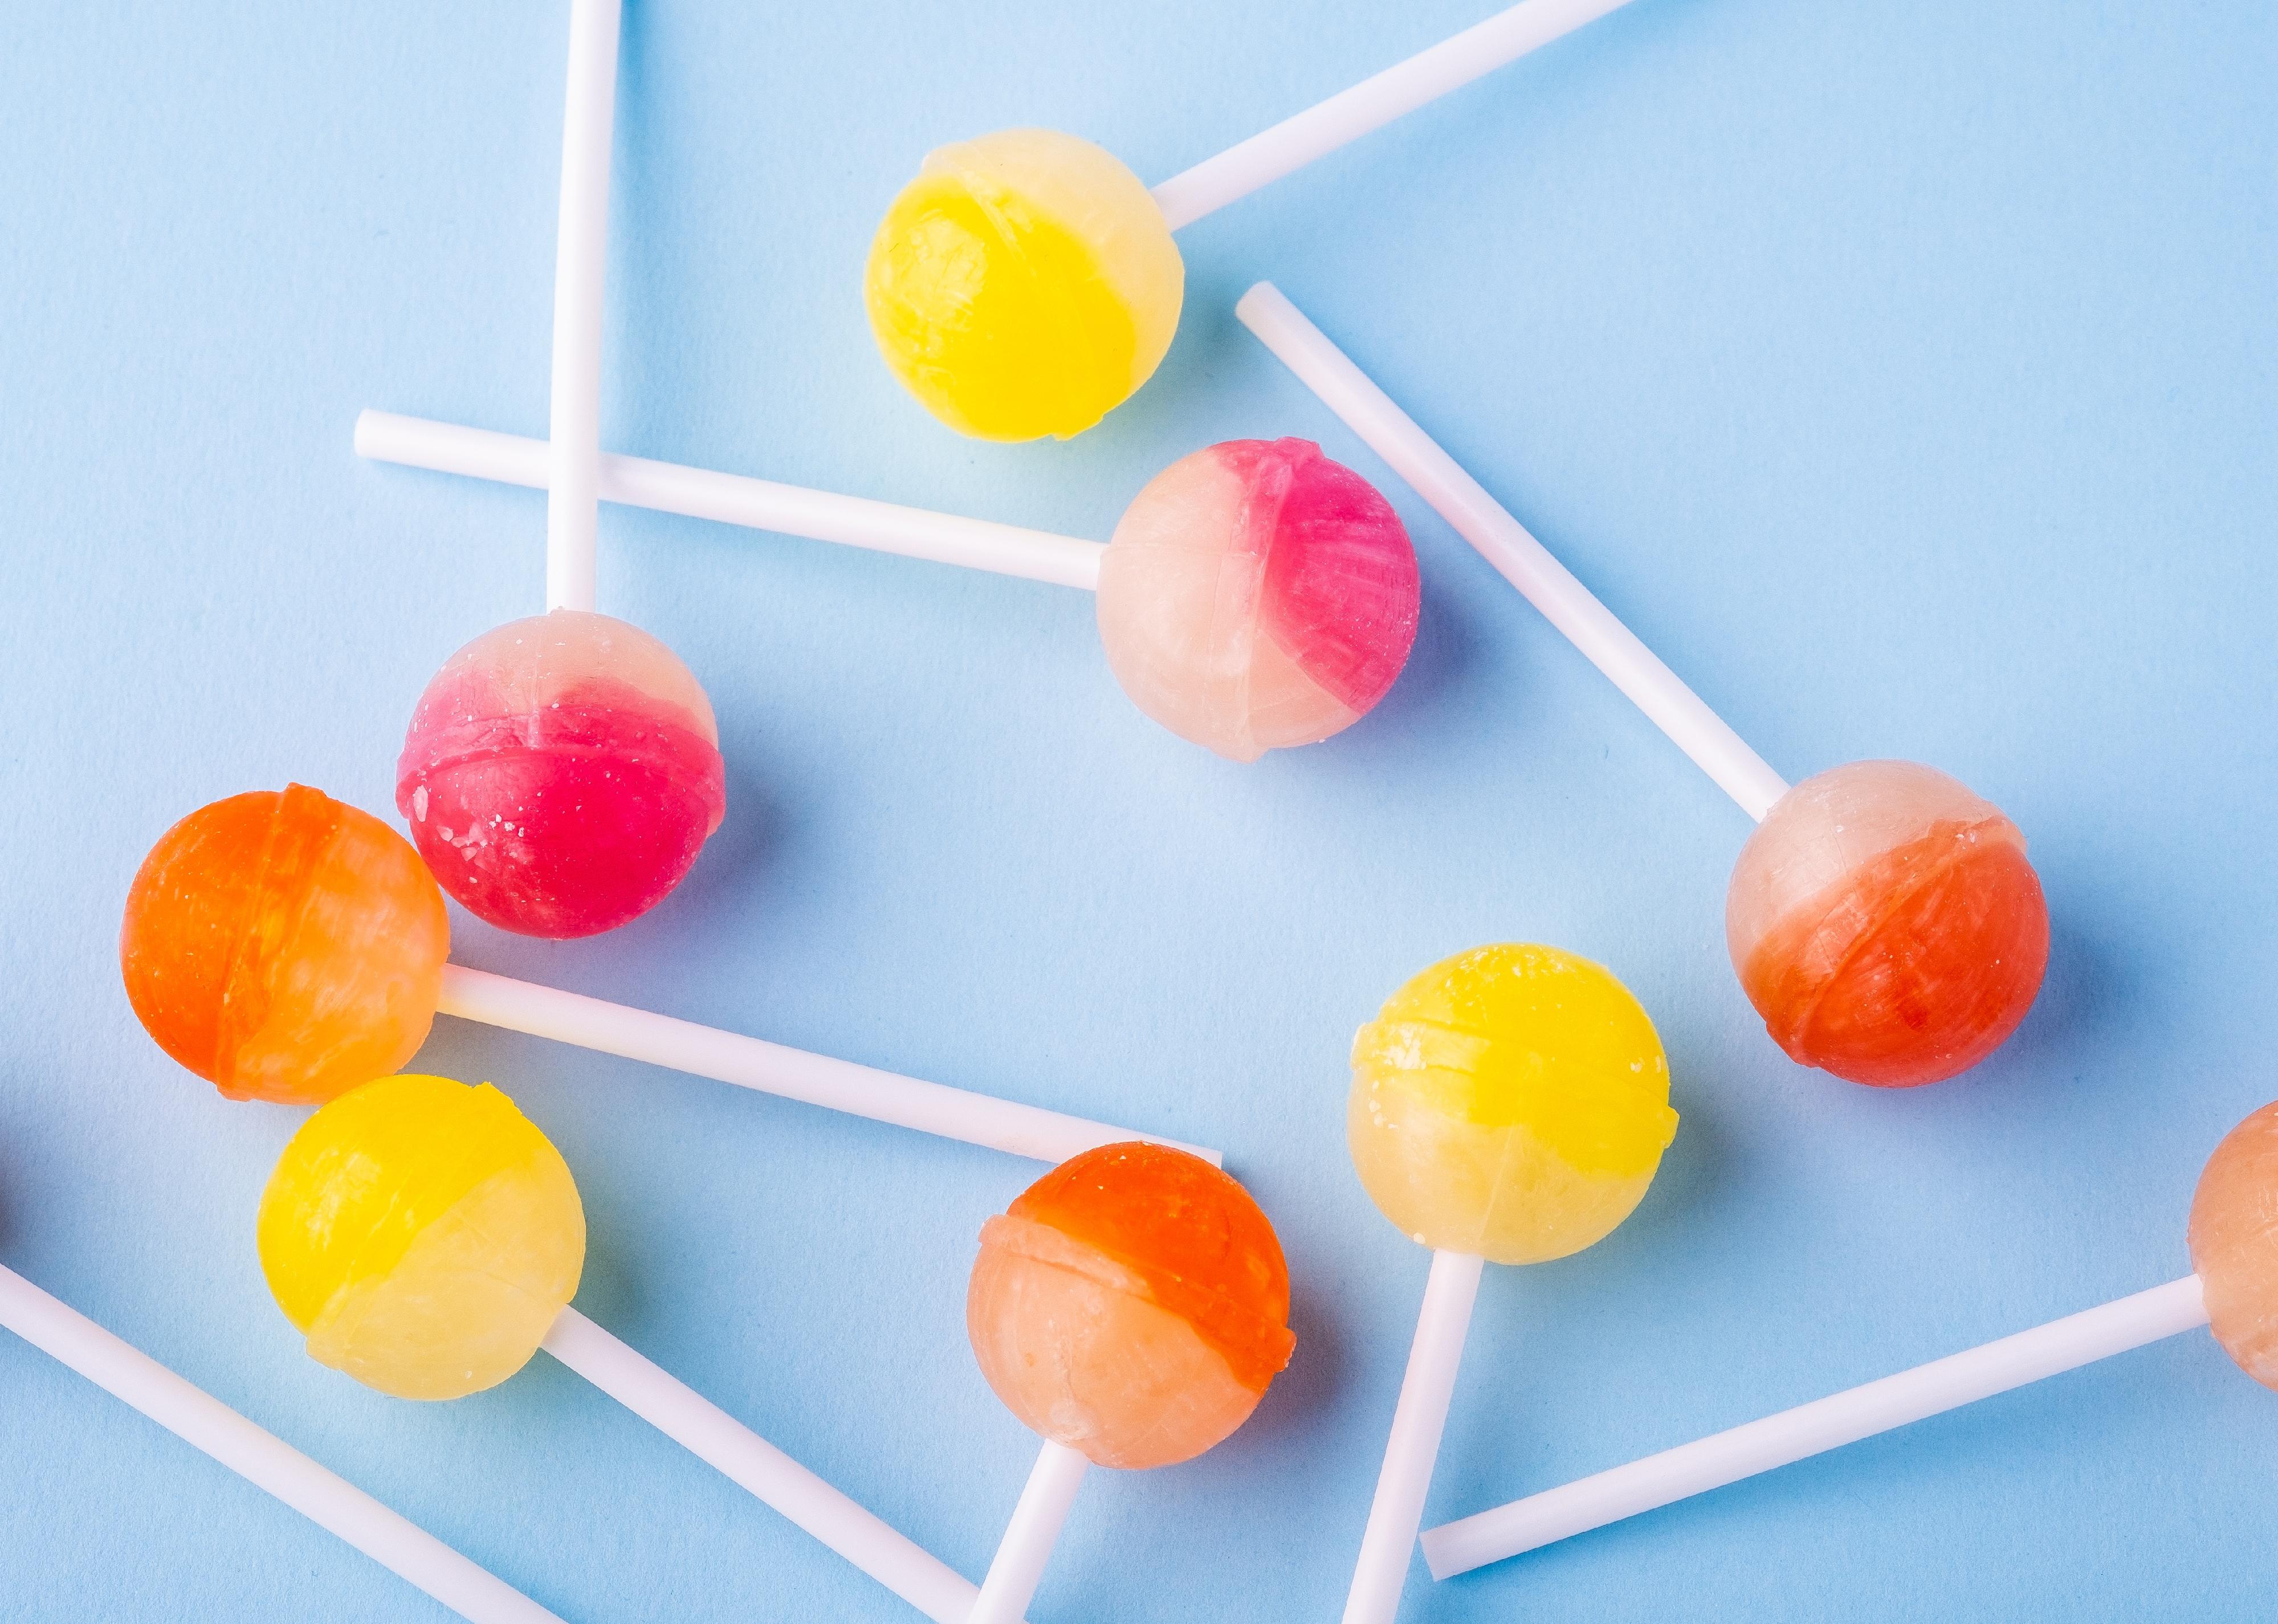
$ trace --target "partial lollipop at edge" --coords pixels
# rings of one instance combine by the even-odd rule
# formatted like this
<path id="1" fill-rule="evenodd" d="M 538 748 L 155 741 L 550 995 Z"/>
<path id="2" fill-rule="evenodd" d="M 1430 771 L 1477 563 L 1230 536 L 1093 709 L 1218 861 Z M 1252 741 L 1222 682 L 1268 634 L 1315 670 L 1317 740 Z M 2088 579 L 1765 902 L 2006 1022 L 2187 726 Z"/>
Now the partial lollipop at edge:
<path id="1" fill-rule="evenodd" d="M 1256 284 L 1237 304 L 1238 318 L 1760 826 L 1743 849 L 1728 889 L 1727 933 L 1735 971 L 1771 1037 L 1793 1058 L 1863 1085 L 1905 1087 L 1949 1078 L 1984 1059 L 2014 1032 L 2035 1000 L 2045 966 L 2049 935 L 2045 903 L 2016 825 L 1953 778 L 1929 767 L 1892 761 L 1858 761 L 1792 787 L 1271 283 Z"/>
<path id="2" fill-rule="evenodd" d="M 1014 1624 L 1027 1607 L 1088 1464 L 1137 1470 L 1182 1463 L 1217 1445 L 1245 1422 L 1293 1353 L 1288 1270 L 1271 1223 L 1237 1181 L 1195 1156 L 1156 1144 L 1104 1145 L 1049 1172 L 984 1226 L 967 1296 L 967 1331 L 984 1378 L 1013 1415 L 1046 1441 L 988 1574 L 969 1624 Z"/>
<path id="3" fill-rule="evenodd" d="M 2191 1275 L 1435 1528 L 1421 1537 L 1433 1576 L 1445 1579 L 2204 1325 L 2242 1371 L 2266 1387 L 2278 1387 L 2278 1102 L 2256 1109 L 2223 1138 L 2205 1163 L 2190 1203 L 2186 1236 Z"/>

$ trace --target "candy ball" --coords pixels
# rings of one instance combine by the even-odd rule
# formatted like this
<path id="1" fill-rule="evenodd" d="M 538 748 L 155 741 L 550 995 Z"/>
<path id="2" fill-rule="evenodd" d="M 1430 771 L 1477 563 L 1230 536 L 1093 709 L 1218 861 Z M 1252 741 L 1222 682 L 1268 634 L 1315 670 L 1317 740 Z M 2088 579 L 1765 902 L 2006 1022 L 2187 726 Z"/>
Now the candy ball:
<path id="1" fill-rule="evenodd" d="M 1235 760 L 1254 760 L 1268 749 L 1319 742 L 1350 725 L 1380 699 L 1403 666 L 1415 637 L 1420 590 L 1414 552 L 1398 516 L 1373 486 L 1303 439 L 1227 441 L 1185 457 L 1152 479 L 1127 510 L 1102 560 L 1097 597 L 1098 623 L 1111 667 L 1135 704 L 1170 730 Z"/>
<path id="2" fill-rule="evenodd" d="M 623 925 L 657 903 L 684 876 L 725 812 L 725 780 L 713 709 L 692 674 L 662 643 L 626 623 L 592 613 L 562 610 L 499 627 L 456 652 L 428 686 L 417 706 L 398 764 L 397 803 L 421 854 L 446 890 L 481 919 L 507 930 L 554 939 L 590 935 Z"/>
<path id="3" fill-rule="evenodd" d="M 1601 965 L 1551 947 L 1502 944 L 1473 949 L 1431 966 L 1403 985 L 1354 1040 L 1348 1143 L 1364 1186 L 1387 1218 L 1421 1245 L 1510 1264 L 1545 1262 L 1579 1251 L 1610 1233 L 1640 1201 L 1677 1128 L 1665 1055 L 1652 1022 L 1633 996 Z"/>
<path id="4" fill-rule="evenodd" d="M 2213 1334 L 2240 1368 L 2261 1384 L 2278 1390 L 2278 1102 L 2258 1109 L 2228 1133 L 2209 1158 L 2194 1193 L 2188 1229 L 2188 1245 L 2194 1271 L 2200 1277 Z"/>
<path id="5" fill-rule="evenodd" d="M 869 250 L 864 292 L 872 331 L 891 370 L 918 400 L 951 428 L 975 438 L 1005 441 L 1072 436 L 1089 427 L 1142 385 L 1163 359 L 1179 320 L 1184 267 L 1161 210 L 1140 179 L 1106 151 L 1067 133 L 1016 128 L 936 150 L 890 207 Z"/>
<path id="6" fill-rule="evenodd" d="M 1741 852 L 1727 895 L 1727 945 L 1743 987 L 1774 1041 L 1794 1060 L 1869 1086 L 1909 1086 L 1946 1079 L 1982 1061 L 2015 1030 L 2040 987 L 2049 948 L 2046 906 L 2022 834 L 1998 809 L 1944 773 L 1912 763 L 1868 760 L 1837 768 L 1798 784 L 1775 804 Z"/>
<path id="7" fill-rule="evenodd" d="M 317 1104 L 404 1064 L 424 1043 L 436 1009 L 449 930 L 441 893 L 410 845 L 379 820 L 303 785 L 243 794 L 203 807 L 172 827 L 147 856 L 128 892 L 120 939 L 121 969 L 131 1005 L 146 1030 L 170 1056 L 233 1098 Z"/>
<path id="8" fill-rule="evenodd" d="M 1086 1151 L 1047 1174 L 984 1226 L 967 1295 L 967 1332 L 983 1375 L 1002 1401 L 1030 1429 L 1104 1465 L 1137 1469 L 1183 1461 L 1215 1445 L 1244 1422 L 1293 1351 L 1286 1265 L 1271 1224 L 1238 1182 L 1189 1153 L 1133 1142 Z"/>
<path id="9" fill-rule="evenodd" d="M 549 1141 L 493 1086 L 403 1074 L 367 1083 L 317 1111 L 289 1141 L 265 1189 L 256 1222 L 259 1251 L 269 1289 L 315 1359 L 386 1394 L 416 1399 L 450 1399 L 497 1385 L 526 1364 L 578 1286 L 586 1239 L 582 1205 L 568 1168 Z"/>

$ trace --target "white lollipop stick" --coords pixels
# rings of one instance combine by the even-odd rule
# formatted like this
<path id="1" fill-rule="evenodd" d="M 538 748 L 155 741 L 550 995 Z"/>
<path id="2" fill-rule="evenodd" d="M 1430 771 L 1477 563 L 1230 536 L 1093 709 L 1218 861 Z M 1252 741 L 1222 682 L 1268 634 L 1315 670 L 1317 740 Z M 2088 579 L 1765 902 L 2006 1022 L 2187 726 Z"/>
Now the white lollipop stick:
<path id="1" fill-rule="evenodd" d="M 1090 1461 L 1082 1452 L 1049 1440 L 1043 1445 L 985 1578 L 967 1624 L 1017 1624 L 1033 1596 Z"/>
<path id="2" fill-rule="evenodd" d="M 552 457 L 547 554 L 547 607 L 589 611 L 594 607 L 600 357 L 610 163 L 620 15 L 619 0 L 572 0 L 557 247 L 551 390 Z"/>
<path id="3" fill-rule="evenodd" d="M 541 1345 L 547 1352 L 939 1624 L 966 1624 L 980 1592 L 975 1586 L 868 1511 L 571 1308 L 565 1308 Z"/>
<path id="4" fill-rule="evenodd" d="M 1410 1357 L 1343 1618 L 1343 1624 L 1393 1624 L 1410 1565 L 1484 1265 L 1482 1257 L 1435 1250 Z"/>
<path id="5" fill-rule="evenodd" d="M 1181 1149 L 1219 1166 L 1223 1159 L 1217 1151 L 846 1062 L 578 995 L 453 964 L 445 965 L 438 1012 L 729 1083 L 1055 1164 L 1097 1146 L 1143 1140 Z"/>
<path id="6" fill-rule="evenodd" d="M 1422 1536 L 1423 1551 L 1434 1577 L 1443 1579 L 2207 1323 L 2200 1280 L 2194 1275 L 1446 1525 Z"/>
<path id="7" fill-rule="evenodd" d="M 646 459 L 604 454 L 599 462 L 598 498 L 609 502 L 1095 591 L 1105 544 Z M 547 441 L 369 409 L 357 417 L 354 448 L 364 458 L 541 490 L 548 488 L 551 454 Z"/>
<path id="8" fill-rule="evenodd" d="M 1305 111 L 1154 187 L 1152 193 L 1173 231 L 1617 9 L 1627 0 L 1525 0 L 1521 3 Z"/>
<path id="9" fill-rule="evenodd" d="M 561 1624 L 559 1618 L 394 1512 L 15 1273 L 0 1267 L 0 1324 L 365 1554 L 474 1624 Z"/>
<path id="10" fill-rule="evenodd" d="M 1752 818 L 1760 821 L 1790 786 L 1472 477 L 1271 284 L 1260 282 L 1237 303 L 1238 317 L 1341 419 L 1537 607 L 1563 634 Z"/>

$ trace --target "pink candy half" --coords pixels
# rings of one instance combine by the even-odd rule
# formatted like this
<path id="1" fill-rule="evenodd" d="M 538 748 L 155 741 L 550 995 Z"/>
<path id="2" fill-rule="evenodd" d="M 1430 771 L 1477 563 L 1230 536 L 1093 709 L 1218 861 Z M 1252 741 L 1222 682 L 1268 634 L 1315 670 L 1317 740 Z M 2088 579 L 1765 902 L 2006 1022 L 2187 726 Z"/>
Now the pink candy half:
<path id="1" fill-rule="evenodd" d="M 398 765 L 397 804 L 422 855 L 445 890 L 487 923 L 521 934 L 557 939 L 594 934 L 628 922 L 655 904 L 682 879 L 725 812 L 724 771 L 709 700 L 685 666 L 654 637 L 609 616 L 565 610 L 507 624 L 461 648 L 430 683 L 416 709 Z"/>
<path id="2" fill-rule="evenodd" d="M 1101 637 L 1117 680 L 1142 711 L 1173 731 L 1234 760 L 1254 760 L 1267 750 L 1318 742 L 1350 725 L 1381 699 L 1405 662 L 1415 636 L 1420 592 L 1415 553 L 1396 513 L 1370 484 L 1302 439 L 1226 441 L 1182 458 L 1148 484 L 1121 518 L 1102 564 L 1097 609 Z"/>

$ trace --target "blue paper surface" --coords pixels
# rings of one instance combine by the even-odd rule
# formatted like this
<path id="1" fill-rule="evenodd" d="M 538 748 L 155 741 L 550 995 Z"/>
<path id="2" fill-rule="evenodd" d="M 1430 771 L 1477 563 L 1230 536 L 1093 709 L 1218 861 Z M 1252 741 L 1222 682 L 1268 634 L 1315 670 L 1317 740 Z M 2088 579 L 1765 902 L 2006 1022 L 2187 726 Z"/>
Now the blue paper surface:
<path id="1" fill-rule="evenodd" d="M 768 6 L 634 0 L 623 43 L 603 424 L 611 448 L 1099 538 L 1158 468 L 1216 438 L 1304 434 L 1383 485 L 1413 531 L 1426 580 L 1417 653 L 1387 702 L 1330 744 L 1232 766 L 1154 728 L 1113 685 L 1082 593 L 615 509 L 602 515 L 601 605 L 667 639 L 708 685 L 730 767 L 730 819 L 677 895 L 612 937 L 547 945 L 454 918 L 462 960 L 927 1077 L 1215 1143 L 1275 1220 L 1291 1260 L 1298 1353 L 1248 1428 L 1193 1465 L 1088 1482 L 1031 1616 L 1046 1620 L 1328 1620 L 1342 1607 L 1426 1268 L 1360 1193 L 1342 1147 L 1349 1033 L 1413 970 L 1479 942 L 1538 938 L 1606 962 L 1655 1014 L 1684 1126 L 1634 1219 L 1581 1256 L 1487 1279 L 1429 1507 L 1434 1522 L 2181 1274 L 2190 1190 L 2221 1133 L 2278 1090 L 2270 1055 L 2278 414 L 2278 16 L 2261 4 L 1647 0 L 1186 231 L 1188 311 L 1156 381 L 1076 442 L 1005 448 L 957 439 L 899 393 L 871 349 L 858 278 L 875 219 L 930 146 L 1015 123 L 1072 128 L 1158 179 L 1475 19 L 1484 0 Z M 0 629 L 7 699 L 0 802 L 0 1257 L 575 1620 L 904 1620 L 902 1605 L 546 1359 L 498 1391 L 444 1407 L 391 1402 L 307 1360 L 262 1285 L 251 1217 L 296 1111 L 222 1102 L 143 1037 L 119 988 L 114 940 L 126 881 L 160 831 L 208 799 L 298 778 L 389 816 L 394 752 L 418 688 L 462 641 L 541 605 L 541 497 L 357 461 L 348 437 L 365 405 L 543 434 L 566 6 L 256 4 L 15 6 L 0 23 Z M 1001 1156 L 447 1019 L 419 1064 L 505 1086 L 564 1150 L 593 1237 L 581 1308 L 965 1572 L 981 1574 L 1034 1452 L 975 1369 L 961 1317 L 975 1233 L 1036 1170 Z M 1413 1569 L 1406 1621 L 2267 1618 L 2278 1405 L 2196 1333 L 1442 1586 Z M 1725 962 L 1721 901 L 1746 820 L 1232 320 L 1238 294 L 1273 278 L 1783 772 L 1888 754 L 1945 766 L 2023 827 L 2052 906 L 2049 982 L 2017 1039 L 1965 1080 L 1880 1094 L 1794 1068 L 1764 1038 Z M 424 1597 L 21 1343 L 0 1337 L 0 1620 L 443 1619 Z"/>

